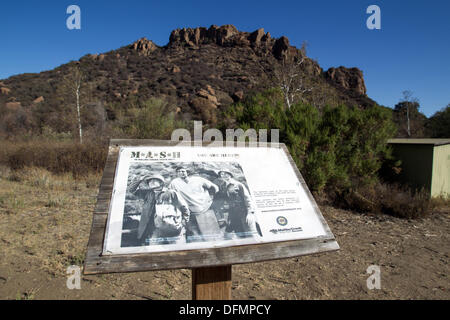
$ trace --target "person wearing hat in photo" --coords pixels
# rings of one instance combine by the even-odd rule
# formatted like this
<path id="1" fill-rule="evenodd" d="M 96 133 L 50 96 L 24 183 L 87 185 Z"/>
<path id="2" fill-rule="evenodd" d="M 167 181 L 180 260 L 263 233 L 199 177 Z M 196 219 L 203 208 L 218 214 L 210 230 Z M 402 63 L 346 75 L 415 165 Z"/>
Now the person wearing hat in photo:
<path id="1" fill-rule="evenodd" d="M 222 209 L 220 210 L 221 214 L 225 220 L 225 239 L 232 239 L 235 233 L 243 237 L 253 235 L 257 229 L 256 225 L 256 221 L 254 213 L 254 207 L 247 187 L 242 183 L 235 179 L 233 173 L 227 169 L 222 169 L 217 172 L 218 178 L 213 182 L 218 185 L 220 190 L 217 196 L 218 207 L 220 205 Z"/>
<path id="2" fill-rule="evenodd" d="M 228 203 L 228 212 L 227 225 L 225 231 L 225 239 L 232 239 L 234 235 L 241 237 L 247 237 L 254 236 L 257 232 L 257 226 L 254 207 L 249 193 L 245 185 L 233 179 L 231 179 L 226 185 L 226 199 Z"/>
<path id="3" fill-rule="evenodd" d="M 217 172 L 219 177 L 217 180 L 220 190 L 220 198 L 226 202 L 227 211 L 227 215 L 225 233 L 226 238 L 233 238 L 233 233 L 242 236 L 251 236 L 256 230 L 256 221 L 254 213 L 254 207 L 247 187 L 242 183 L 235 179 L 233 174 L 230 170 L 222 169 Z"/>
<path id="4" fill-rule="evenodd" d="M 138 227 L 137 237 L 140 245 L 176 243 L 185 241 L 185 227 L 189 220 L 189 209 L 187 204 L 181 196 L 176 191 L 165 188 L 165 182 L 164 177 L 158 174 L 149 174 L 134 182 L 130 187 L 131 192 L 144 194 L 144 204 Z"/>
<path id="5" fill-rule="evenodd" d="M 222 169 L 220 170 L 219 170 L 217 174 L 218 174 L 219 178 L 218 179 L 222 181 L 221 185 L 223 185 L 232 180 L 234 180 L 234 176 L 231 171 L 230 171 L 226 169 Z M 226 186 L 223 186 L 223 188 L 226 188 Z M 225 189 L 222 190 L 225 191 Z"/>
<path id="6" fill-rule="evenodd" d="M 218 221 L 221 228 L 225 227 L 227 223 L 228 206 L 227 195 L 227 185 L 232 182 L 238 182 L 234 178 L 233 173 L 227 169 L 222 169 L 216 172 L 218 177 L 212 182 L 219 187 L 219 192 L 215 196 L 213 205 L 215 209 Z"/>
<path id="7" fill-rule="evenodd" d="M 169 186 L 169 188 L 178 192 L 188 205 L 190 214 L 190 219 L 186 227 L 187 242 L 200 241 L 204 241 L 208 238 L 217 236 L 221 233 L 218 222 L 213 209 L 211 207 L 213 200 L 213 196 L 219 191 L 219 187 L 210 181 L 202 177 L 198 176 L 189 175 L 186 166 L 179 166 L 176 168 L 177 178 L 173 179 Z"/>

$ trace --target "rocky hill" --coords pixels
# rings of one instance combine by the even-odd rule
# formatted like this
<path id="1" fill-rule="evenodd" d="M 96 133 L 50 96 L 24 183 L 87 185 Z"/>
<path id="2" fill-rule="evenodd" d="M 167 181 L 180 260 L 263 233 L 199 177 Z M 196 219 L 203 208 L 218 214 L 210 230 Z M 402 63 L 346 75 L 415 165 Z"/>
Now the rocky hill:
<path id="1" fill-rule="evenodd" d="M 0 105 L 9 113 L 23 114 L 22 121 L 33 121 L 37 119 L 51 126 L 67 109 L 68 99 L 61 81 L 72 72 L 74 67 L 80 67 L 85 76 L 83 84 L 86 99 L 105 111 L 108 119 L 114 119 L 117 115 L 117 111 L 137 101 L 157 97 L 167 100 L 171 109 L 185 119 L 201 119 L 207 122 L 211 122 L 210 114 L 244 98 L 249 93 L 277 85 L 274 75 L 275 70 L 285 58 L 299 54 L 299 49 L 290 45 L 287 37 L 273 38 L 262 29 L 251 32 L 238 31 L 233 25 L 226 25 L 221 27 L 178 29 L 171 33 L 168 44 L 161 47 L 144 38 L 122 48 L 101 54 L 88 54 L 77 61 L 73 61 L 52 70 L 35 74 L 22 74 L 0 81 Z M 311 85 L 312 89 L 305 97 L 307 101 L 319 106 L 329 103 L 334 104 L 343 103 L 365 107 L 376 103 L 367 96 L 362 72 L 356 68 L 332 68 L 325 71 L 312 59 L 307 58 L 302 68 Z"/>

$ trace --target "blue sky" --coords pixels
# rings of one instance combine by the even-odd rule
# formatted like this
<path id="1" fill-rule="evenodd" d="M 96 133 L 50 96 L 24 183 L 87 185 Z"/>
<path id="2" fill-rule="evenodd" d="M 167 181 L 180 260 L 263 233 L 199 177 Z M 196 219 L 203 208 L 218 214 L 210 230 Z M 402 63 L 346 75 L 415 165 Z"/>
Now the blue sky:
<path id="1" fill-rule="evenodd" d="M 2 3 L 0 9 L 0 29 L 2 33 L 0 43 L 0 80 L 16 74 L 49 70 L 89 53 L 100 53 L 119 48 L 145 36 L 159 45 L 166 45 L 172 30 L 176 28 L 232 24 L 242 31 L 253 31 L 262 27 L 274 37 L 287 36 L 292 44 L 299 48 L 304 40 L 308 42 L 308 55 L 317 60 L 324 70 L 334 66 L 358 67 L 363 70 L 369 97 L 384 105 L 392 107 L 400 100 L 403 90 L 411 90 L 421 103 L 421 111 L 430 116 L 450 103 L 450 1 L 445 0 L 413 1 L 400 0 L 380 1 L 300 1 L 265 0 L 255 1 L 170 1 L 132 0 L 122 1 L 84 0 L 32 1 L 15 0 Z M 66 25 L 66 8 L 74 3 L 81 8 L 81 30 L 67 30 Z M 381 30 L 369 30 L 366 26 L 366 8 L 373 3 L 381 8 Z"/>

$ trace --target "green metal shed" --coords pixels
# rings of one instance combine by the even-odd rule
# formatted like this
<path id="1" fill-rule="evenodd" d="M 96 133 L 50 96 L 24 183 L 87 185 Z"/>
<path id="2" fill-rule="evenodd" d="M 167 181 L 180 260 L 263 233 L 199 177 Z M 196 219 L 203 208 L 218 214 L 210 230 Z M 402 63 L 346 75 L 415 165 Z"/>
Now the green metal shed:
<path id="1" fill-rule="evenodd" d="M 399 177 L 402 182 L 410 185 L 411 187 L 420 189 L 423 188 L 430 193 L 431 197 L 443 196 L 450 197 L 450 138 L 448 139 L 392 139 L 387 142 L 393 147 L 394 156 L 402 162 L 401 166 L 402 170 Z"/>

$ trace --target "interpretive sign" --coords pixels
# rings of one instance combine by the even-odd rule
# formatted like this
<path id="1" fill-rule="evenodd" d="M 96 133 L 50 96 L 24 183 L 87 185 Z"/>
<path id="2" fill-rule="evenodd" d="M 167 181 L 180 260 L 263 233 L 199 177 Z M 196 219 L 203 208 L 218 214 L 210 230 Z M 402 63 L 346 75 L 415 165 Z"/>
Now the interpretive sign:
<path id="1" fill-rule="evenodd" d="M 235 264 L 276 259 L 332 250 L 339 248 L 320 211 L 285 146 L 281 144 L 277 147 L 199 147 L 167 141 L 137 140 L 112 140 L 97 205 L 85 267 L 85 273 L 119 272 L 231 265 Z"/>

